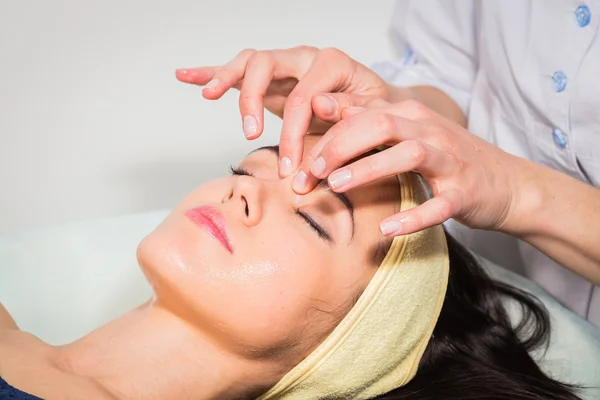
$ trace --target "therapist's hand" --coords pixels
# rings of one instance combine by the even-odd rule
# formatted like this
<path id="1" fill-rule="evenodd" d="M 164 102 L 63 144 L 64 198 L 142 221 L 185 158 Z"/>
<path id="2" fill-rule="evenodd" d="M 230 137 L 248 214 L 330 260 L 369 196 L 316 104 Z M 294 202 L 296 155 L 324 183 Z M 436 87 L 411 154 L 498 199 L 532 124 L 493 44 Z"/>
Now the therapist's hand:
<path id="1" fill-rule="evenodd" d="M 304 46 L 290 49 L 262 51 L 244 50 L 228 63 L 222 66 L 181 69 L 176 72 L 177 79 L 184 82 L 204 86 L 202 93 L 206 99 L 218 99 L 232 87 L 240 90 L 239 105 L 246 137 L 252 139 L 259 137 L 264 129 L 264 107 L 283 119 L 280 142 L 280 175 L 287 176 L 300 164 L 303 151 L 303 136 L 308 132 L 324 132 L 338 119 L 345 104 L 359 106 L 372 99 L 402 100 L 410 94 L 409 90 L 389 86 L 374 72 L 337 49 L 320 49 Z M 334 101 L 323 92 L 344 93 Z M 315 112 L 321 118 L 314 118 Z"/>
<path id="2" fill-rule="evenodd" d="M 301 194 L 307 193 L 322 179 L 327 178 L 330 187 L 337 192 L 343 192 L 360 185 L 385 177 L 409 171 L 419 172 L 428 183 L 434 196 L 422 205 L 386 218 L 381 224 L 382 233 L 392 236 L 412 233 L 442 223 L 452 217 L 470 227 L 484 229 L 500 229 L 517 216 L 511 215 L 518 187 L 518 180 L 520 159 L 479 138 L 455 123 L 437 114 L 416 101 L 410 100 L 394 104 L 378 100 L 372 101 L 368 109 L 358 108 L 346 108 L 342 119 L 330 129 L 304 158 L 293 181 L 294 190 Z M 353 162 L 349 161 L 380 145 L 387 145 L 391 147 Z"/>

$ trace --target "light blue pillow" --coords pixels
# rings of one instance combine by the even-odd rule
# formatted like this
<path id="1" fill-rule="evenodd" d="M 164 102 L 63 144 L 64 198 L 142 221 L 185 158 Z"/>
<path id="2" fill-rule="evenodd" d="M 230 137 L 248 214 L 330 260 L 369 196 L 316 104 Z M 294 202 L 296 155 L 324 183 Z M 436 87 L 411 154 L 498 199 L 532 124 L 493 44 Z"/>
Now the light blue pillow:
<path id="1" fill-rule="evenodd" d="M 158 211 L 150 213 L 72 223 L 18 232 L 0 238 L 0 300 L 13 316 L 21 329 L 31 332 L 49 343 L 58 345 L 70 342 L 149 299 L 152 292 L 136 262 L 136 248 L 141 239 L 155 228 L 169 212 Z M 600 399 L 600 333 L 588 323 L 564 308 L 535 283 L 497 266 L 486 260 L 480 260 L 492 276 L 536 295 L 550 311 L 553 326 L 550 347 L 545 355 L 535 354 L 545 372 L 563 381 L 591 387 L 582 393 L 586 399 Z M 509 304 L 512 319 L 516 321 L 519 316 L 519 309 Z"/>

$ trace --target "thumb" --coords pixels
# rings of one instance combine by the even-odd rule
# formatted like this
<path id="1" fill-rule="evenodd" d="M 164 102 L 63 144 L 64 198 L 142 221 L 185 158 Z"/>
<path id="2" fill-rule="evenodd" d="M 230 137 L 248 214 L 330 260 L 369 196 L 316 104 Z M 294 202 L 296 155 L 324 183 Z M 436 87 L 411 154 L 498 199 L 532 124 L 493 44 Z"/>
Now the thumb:
<path id="1" fill-rule="evenodd" d="M 344 109 L 351 107 L 377 108 L 388 104 L 387 102 L 374 96 L 361 95 L 349 93 L 323 93 L 313 97 L 312 104 L 313 112 L 317 118 L 330 123 L 337 123 L 342 119 Z"/>

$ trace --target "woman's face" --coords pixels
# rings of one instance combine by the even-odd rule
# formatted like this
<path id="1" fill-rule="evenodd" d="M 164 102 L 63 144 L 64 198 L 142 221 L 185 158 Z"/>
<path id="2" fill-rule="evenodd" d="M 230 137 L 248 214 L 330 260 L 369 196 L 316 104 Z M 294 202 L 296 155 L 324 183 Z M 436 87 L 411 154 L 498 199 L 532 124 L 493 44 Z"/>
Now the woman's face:
<path id="1" fill-rule="evenodd" d="M 389 244 L 378 229 L 380 220 L 399 210 L 399 187 L 395 177 L 348 191 L 345 196 L 337 195 L 322 185 L 309 194 L 299 197 L 291 190 L 291 178 L 279 179 L 277 147 L 256 150 L 243 160 L 234 174 L 213 180 L 199 187 L 186 197 L 154 231 L 141 242 L 138 251 L 139 262 L 155 291 L 158 302 L 182 316 L 223 344 L 250 357 L 285 355 L 295 348 L 302 358 L 326 337 L 352 306 L 373 275 Z M 316 143 L 317 137 L 307 136 L 305 140 L 306 151 Z"/>

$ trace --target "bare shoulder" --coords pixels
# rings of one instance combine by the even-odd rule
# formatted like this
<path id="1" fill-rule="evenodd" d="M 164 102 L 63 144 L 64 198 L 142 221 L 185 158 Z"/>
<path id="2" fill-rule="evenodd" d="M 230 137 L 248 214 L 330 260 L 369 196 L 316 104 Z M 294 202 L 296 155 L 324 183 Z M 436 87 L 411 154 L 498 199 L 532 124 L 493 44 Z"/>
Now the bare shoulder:
<path id="1" fill-rule="evenodd" d="M 12 317 L 9 313 L 5 308 L 1 302 L 0 304 L 0 330 L 7 329 L 17 330 L 19 329 L 16 323 Z"/>
<path id="2" fill-rule="evenodd" d="M 43 367 L 44 361 L 51 353 L 52 347 L 43 342 L 33 335 L 19 330 L 11 329 L 0 329 L 0 375 L 7 381 L 13 381 L 15 377 L 21 376 L 23 372 L 29 369 L 32 364 L 36 364 L 36 369 Z"/>
<path id="3" fill-rule="evenodd" d="M 49 345 L 30 333 L 12 329 L 0 329 L 0 376 L 11 385 L 25 392 L 42 398 L 65 399 L 93 398 L 98 399 L 115 399 L 96 382 L 90 379 L 72 374 L 63 370 L 59 364 L 59 350 L 55 347 Z"/>

